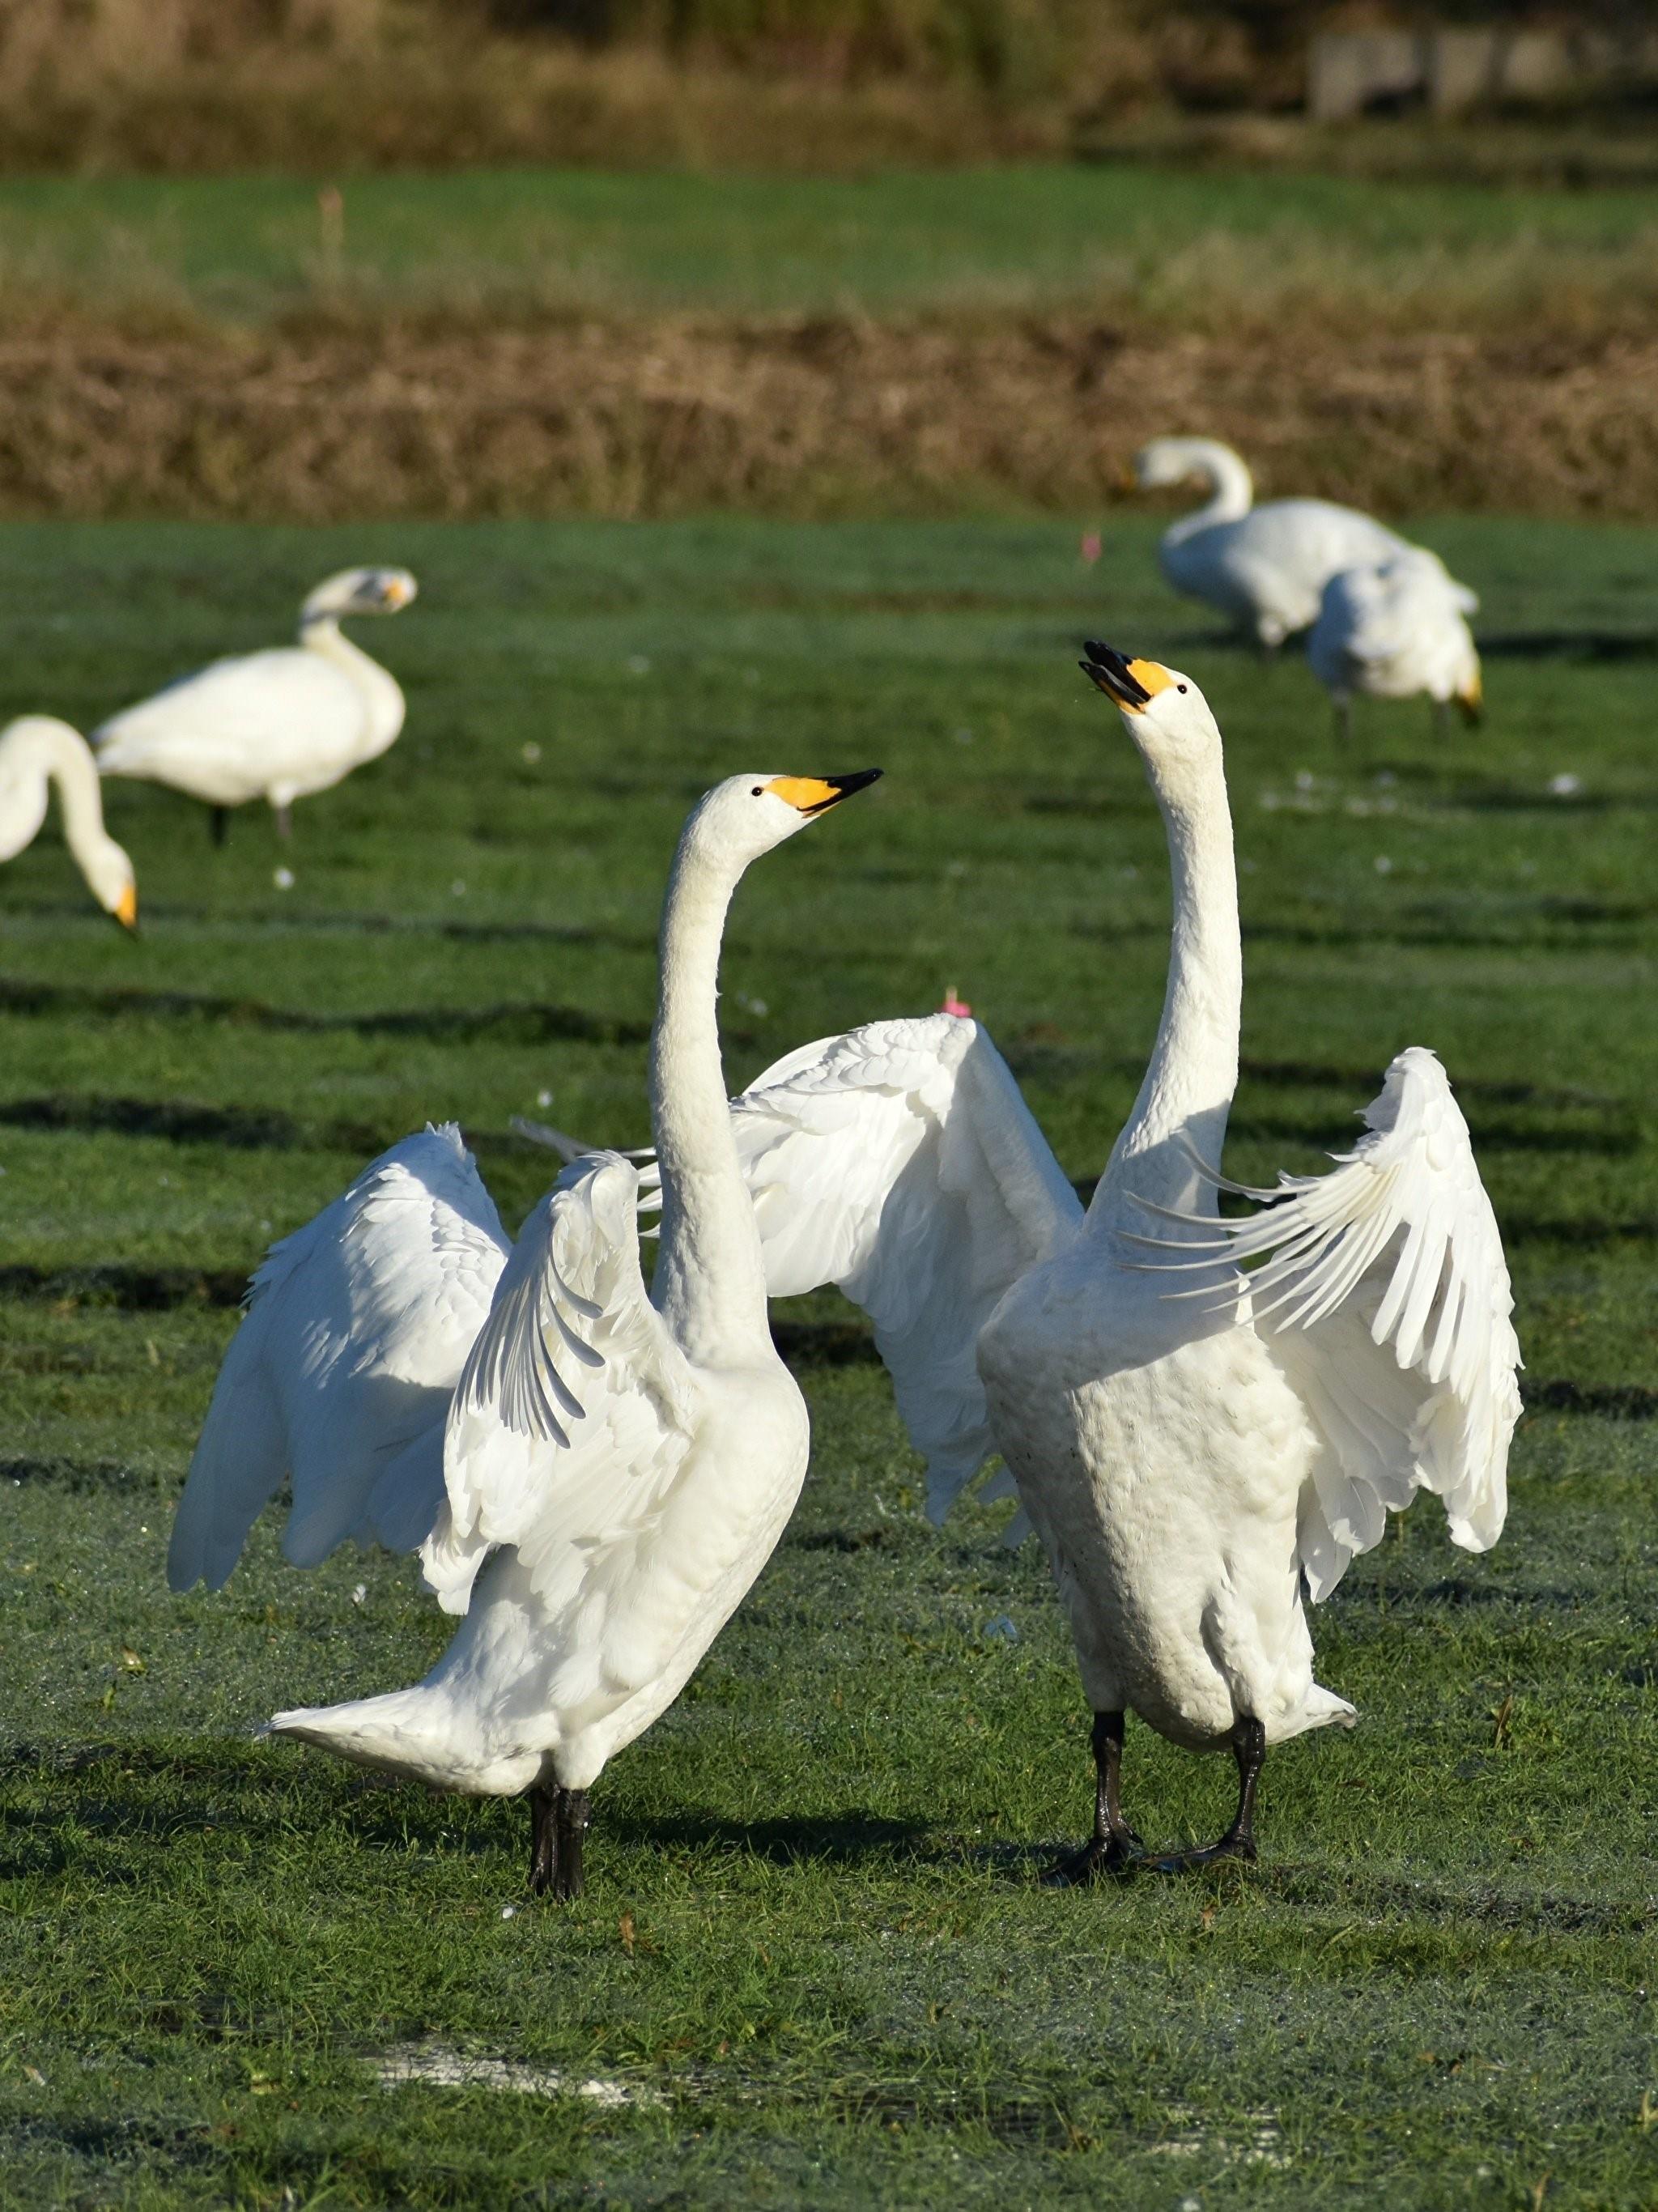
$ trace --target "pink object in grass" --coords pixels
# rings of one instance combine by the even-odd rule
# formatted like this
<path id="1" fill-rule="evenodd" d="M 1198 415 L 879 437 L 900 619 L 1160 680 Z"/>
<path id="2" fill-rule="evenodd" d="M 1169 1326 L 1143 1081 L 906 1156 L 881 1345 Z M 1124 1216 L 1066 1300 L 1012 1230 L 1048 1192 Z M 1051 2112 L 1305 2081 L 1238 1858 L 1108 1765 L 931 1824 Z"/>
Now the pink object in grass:
<path id="1" fill-rule="evenodd" d="M 1086 564 L 1091 566 L 1101 558 L 1102 551 L 1102 540 L 1099 532 L 1090 531 L 1084 534 L 1080 541 L 1079 550 L 1081 559 Z"/>
<path id="2" fill-rule="evenodd" d="M 973 1011 L 971 1006 L 958 996 L 953 985 L 947 987 L 940 1011 L 958 1018 L 970 1018 Z"/>

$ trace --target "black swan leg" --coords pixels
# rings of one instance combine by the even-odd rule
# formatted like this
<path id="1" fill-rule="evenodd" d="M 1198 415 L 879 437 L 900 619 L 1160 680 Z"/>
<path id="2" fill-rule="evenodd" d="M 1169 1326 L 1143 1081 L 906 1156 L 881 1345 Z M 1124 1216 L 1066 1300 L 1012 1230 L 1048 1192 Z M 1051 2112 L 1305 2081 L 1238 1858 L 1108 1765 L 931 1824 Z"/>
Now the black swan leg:
<path id="1" fill-rule="evenodd" d="M 1119 1793 L 1125 1714 L 1116 1711 L 1098 1712 L 1094 1717 L 1092 1740 L 1096 1781 L 1094 1830 L 1088 1842 L 1055 1863 L 1044 1878 L 1046 1887 L 1084 1886 L 1104 1875 L 1120 1874 L 1130 1869 L 1145 1846 L 1121 1814 Z"/>
<path id="2" fill-rule="evenodd" d="M 527 1885 L 533 1894 L 541 1895 L 556 1887 L 558 1872 L 557 1804 L 562 1793 L 556 1785 L 550 1788 L 537 1785 L 528 1793 L 531 1816 L 531 1839 Z"/>
<path id="3" fill-rule="evenodd" d="M 562 1902 L 580 1898 L 583 1887 L 583 1844 L 590 1819 L 589 1792 L 585 1790 L 561 1790 L 558 1793 L 556 1863 L 553 1894 Z"/>
<path id="4" fill-rule="evenodd" d="M 1254 1832 L 1254 1812 L 1257 1784 L 1266 1756 L 1265 1726 L 1254 1717 L 1240 1717 L 1235 1723 L 1230 1738 L 1239 1778 L 1239 1801 L 1233 1821 L 1224 1834 L 1212 1845 L 1169 1855 L 1152 1863 L 1158 1872 L 1180 1873 L 1226 1857 L 1254 1862 L 1258 1857 Z"/>

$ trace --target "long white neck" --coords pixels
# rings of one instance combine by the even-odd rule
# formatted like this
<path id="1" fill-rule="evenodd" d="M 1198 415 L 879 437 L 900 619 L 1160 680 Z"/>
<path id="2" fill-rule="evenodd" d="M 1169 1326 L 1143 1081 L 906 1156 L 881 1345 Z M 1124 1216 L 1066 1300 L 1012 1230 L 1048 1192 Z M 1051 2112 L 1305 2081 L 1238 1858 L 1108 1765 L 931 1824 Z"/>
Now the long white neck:
<path id="1" fill-rule="evenodd" d="M 319 615 L 301 620 L 300 644 L 327 659 L 346 674 L 361 694 L 365 705 L 365 748 L 361 754 L 361 760 L 372 759 L 389 748 L 399 733 L 404 719 L 405 703 L 402 690 L 390 673 L 343 634 L 334 616 Z"/>
<path id="2" fill-rule="evenodd" d="M 1253 503 L 1253 483 L 1248 466 L 1235 451 L 1217 441 L 1197 439 L 1179 441 L 1181 453 L 1191 473 L 1207 482 L 1212 495 L 1206 504 L 1178 520 L 1165 534 L 1165 542 L 1176 543 L 1210 526 L 1242 519 L 1249 513 Z"/>
<path id="3" fill-rule="evenodd" d="M 1174 1235 L 1129 1202 L 1127 1194 L 1177 1210 L 1214 1214 L 1217 1193 L 1194 1166 L 1192 1154 L 1218 1172 L 1237 1073 L 1242 994 L 1242 951 L 1231 823 L 1219 753 L 1174 790 L 1157 789 L 1169 841 L 1173 881 L 1174 919 L 1168 986 L 1157 1039 L 1131 1117 L 1119 1137 L 1089 1212 L 1090 1232 L 1123 1229 Z"/>
<path id="4" fill-rule="evenodd" d="M 708 1364 L 724 1364 L 769 1340 L 763 1260 L 750 1197 L 743 1177 L 731 1121 L 717 1029 L 718 965 L 726 915 L 737 879 L 731 869 L 700 849 L 694 820 L 683 833 L 670 879 L 661 927 L 659 1005 L 650 1047 L 649 1095 L 653 1138 L 663 1174 L 662 1233 L 653 1297 L 684 1350 Z"/>
<path id="5" fill-rule="evenodd" d="M 102 814 L 100 781 L 94 757 L 83 737 L 70 725 L 48 715 L 22 718 L 14 726 L 7 743 L 57 789 L 61 808 L 65 842 L 84 876 L 95 868 L 109 842 Z"/>

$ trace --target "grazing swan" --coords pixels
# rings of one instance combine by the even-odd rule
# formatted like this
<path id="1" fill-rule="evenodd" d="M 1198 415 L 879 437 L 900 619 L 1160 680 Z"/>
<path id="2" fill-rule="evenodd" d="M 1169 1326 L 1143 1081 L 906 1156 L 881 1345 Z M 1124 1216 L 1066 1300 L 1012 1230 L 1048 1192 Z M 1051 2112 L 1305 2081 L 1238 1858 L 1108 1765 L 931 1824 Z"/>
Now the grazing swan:
<path id="1" fill-rule="evenodd" d="M 1352 694 L 1396 699 L 1425 695 L 1434 702 L 1436 720 L 1442 727 L 1453 699 L 1471 724 L 1482 718 L 1482 678 L 1479 655 L 1462 609 L 1461 593 L 1435 553 L 1414 546 L 1376 563 L 1345 569 L 1327 583 L 1317 619 L 1307 641 L 1309 662 L 1332 696 L 1341 738 L 1350 737 Z"/>
<path id="2" fill-rule="evenodd" d="M 1326 1176 L 1289 1180 L 1248 1220 L 1219 1218 L 1220 1152 L 1238 1067 L 1242 957 L 1219 731 L 1195 684 L 1176 672 L 1090 645 L 1087 672 L 1120 706 L 1166 820 L 1175 916 L 1164 1013 L 1146 1078 L 1085 1216 L 1000 1059 L 979 1024 L 947 1015 L 881 1023 L 790 1054 L 732 1104 L 774 1295 L 835 1283 L 870 1314 L 912 1442 L 926 1456 L 935 1519 L 993 1450 L 1002 1452 L 1049 1558 L 1094 1712 L 1096 1819 L 1090 1841 L 1053 1871 L 1065 1883 L 1128 1867 L 1140 1848 L 1118 1804 L 1118 1772 L 1127 1709 L 1180 1744 L 1233 1751 L 1241 1781 L 1237 1816 L 1218 1846 L 1157 1863 L 1171 1869 L 1219 1853 L 1254 1856 L 1254 1791 L 1266 1746 L 1353 1713 L 1315 1680 L 1303 1594 L 1321 1601 L 1419 1487 L 1443 1497 L 1454 1542 L 1483 1552 L 1504 1522 L 1507 1450 L 1519 1406 L 1509 1279 L 1463 1120 L 1436 1059 L 1415 1047 L 1394 1059 L 1357 1146 Z M 1263 1255 L 1269 1264 L 1246 1278 L 1234 1261 Z"/>
<path id="3" fill-rule="evenodd" d="M 808 1462 L 806 1407 L 770 1341 L 762 1258 L 726 1104 L 716 1015 L 717 966 L 728 902 L 748 865 L 876 777 L 869 772 L 823 779 L 750 775 L 720 783 L 693 811 L 680 840 L 665 904 L 648 1086 L 663 1205 L 660 1254 L 647 1291 L 636 1241 L 640 1170 L 623 1156 L 597 1153 L 568 1167 L 512 1247 L 454 1131 L 430 1131 L 392 1148 L 311 1225 L 275 1248 L 253 1284 L 248 1313 L 228 1354 L 174 1523 L 168 1565 L 173 1589 L 224 1582 L 256 1515 L 291 1469 L 295 1493 L 285 1548 L 300 1565 L 315 1562 L 347 1534 L 421 1547 L 427 1577 L 446 1610 L 466 1615 L 444 1656 L 419 1686 L 337 1706 L 279 1712 L 270 1729 L 468 1795 L 531 1795 L 531 1887 L 577 1895 L 589 1791 L 606 1762 L 670 1705 L 770 1554 L 793 1506 Z"/>
<path id="4" fill-rule="evenodd" d="M 274 809 L 279 835 L 290 835 L 292 802 L 327 788 L 390 748 L 403 727 L 406 702 L 394 678 L 339 631 L 343 617 L 397 612 L 416 598 L 416 580 L 403 569 L 371 568 L 344 570 L 318 585 L 301 607 L 298 645 L 220 659 L 106 720 L 92 735 L 101 774 L 161 782 L 207 804 L 215 842 L 223 842 L 229 809 L 261 797 Z"/>
<path id="5" fill-rule="evenodd" d="M 51 787 L 56 784 L 62 809 L 65 842 L 97 902 L 130 932 L 137 929 L 137 908 L 135 872 L 128 854 L 105 830 L 98 774 L 86 741 L 70 725 L 51 716 L 27 715 L 13 720 L 0 734 L 0 862 L 13 860 L 31 843 L 46 820 Z"/>
<path id="6" fill-rule="evenodd" d="M 1315 622 L 1326 582 L 1342 569 L 1382 560 L 1408 550 L 1407 542 L 1371 518 L 1348 507 L 1311 498 L 1281 500 L 1254 507 L 1250 472 L 1238 453 L 1216 440 L 1164 436 L 1151 441 L 1135 457 L 1134 473 L 1140 489 L 1167 488 L 1196 477 L 1206 482 L 1212 495 L 1205 506 L 1178 520 L 1163 534 L 1159 558 L 1164 574 L 1175 590 L 1206 601 L 1252 630 L 1261 645 L 1271 649 Z M 1465 611 L 1478 610 L 1474 594 L 1456 585 Z"/>

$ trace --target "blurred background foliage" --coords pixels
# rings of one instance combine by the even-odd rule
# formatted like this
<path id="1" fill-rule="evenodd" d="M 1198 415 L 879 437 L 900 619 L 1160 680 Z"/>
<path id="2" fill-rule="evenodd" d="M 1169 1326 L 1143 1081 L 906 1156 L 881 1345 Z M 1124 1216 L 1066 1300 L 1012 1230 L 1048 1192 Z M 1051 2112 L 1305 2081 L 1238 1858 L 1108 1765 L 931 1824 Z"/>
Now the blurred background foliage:
<path id="1" fill-rule="evenodd" d="M 1181 118 L 1292 117 L 1305 97 L 1309 44 L 1319 30 L 1457 24 L 1630 33 L 1650 27 L 1645 0 L 1592 0 L 1569 10 L 1487 0 L 1386 8 L 1362 0 L 3 0 L 0 21 L 0 166 L 27 169 L 466 165 L 482 161 L 649 161 L 706 166 L 854 166 L 902 158 L 954 161 L 1096 149 L 1121 130 Z M 1645 134 L 1653 88 L 1624 82 L 1612 103 Z M 1289 148 L 1266 140 L 1252 149 L 1283 158 Z"/>

